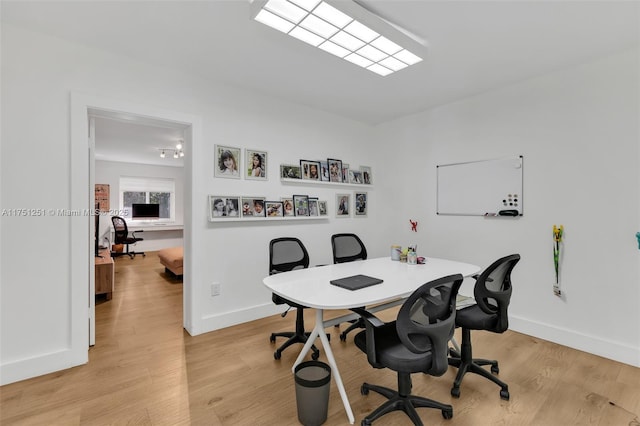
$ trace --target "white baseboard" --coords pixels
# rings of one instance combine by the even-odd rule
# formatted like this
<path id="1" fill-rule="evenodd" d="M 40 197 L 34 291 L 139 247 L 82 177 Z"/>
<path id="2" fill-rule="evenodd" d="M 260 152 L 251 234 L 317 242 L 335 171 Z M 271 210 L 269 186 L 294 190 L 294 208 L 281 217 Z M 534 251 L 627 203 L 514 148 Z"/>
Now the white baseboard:
<path id="1" fill-rule="evenodd" d="M 626 342 L 614 341 L 580 332 L 515 316 L 509 315 L 509 328 L 514 331 L 535 337 L 585 352 L 630 365 L 636 367 L 640 367 L 640 348 L 632 346 Z"/>
<path id="2" fill-rule="evenodd" d="M 80 359 L 74 359 L 72 349 L 66 349 L 56 352 L 41 355 L 0 365 L 0 386 L 43 375 L 66 369 L 88 363 L 88 347 L 85 356 Z"/>
<path id="3" fill-rule="evenodd" d="M 266 304 L 254 306 L 249 308 L 213 315 L 208 315 L 202 318 L 199 324 L 195 326 L 192 335 L 196 335 L 255 320 L 276 314 L 282 312 L 282 307 L 277 306 L 272 303 L 266 303 Z"/>

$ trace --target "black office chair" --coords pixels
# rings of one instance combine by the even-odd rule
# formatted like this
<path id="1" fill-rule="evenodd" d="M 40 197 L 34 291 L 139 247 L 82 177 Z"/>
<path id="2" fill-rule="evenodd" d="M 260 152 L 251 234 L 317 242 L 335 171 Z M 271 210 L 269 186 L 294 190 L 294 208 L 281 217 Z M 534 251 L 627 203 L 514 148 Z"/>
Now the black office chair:
<path id="1" fill-rule="evenodd" d="M 309 255 L 304 245 L 299 239 L 292 237 L 284 237 L 271 240 L 269 247 L 269 275 L 309 267 Z M 306 343 L 310 333 L 305 332 L 303 311 L 306 307 L 293 302 L 274 293 L 272 293 L 272 300 L 276 305 L 287 304 L 290 308 L 283 313 L 282 317 L 286 316 L 288 310 L 292 307 L 296 307 L 296 328 L 294 332 L 287 332 L 271 333 L 270 340 L 273 344 L 277 337 L 287 337 L 288 339 L 274 352 L 274 359 L 280 359 L 282 351 L 294 343 Z M 312 349 L 312 359 L 317 360 L 319 357 L 319 351 L 313 344 Z"/>
<path id="2" fill-rule="evenodd" d="M 464 376 L 468 372 L 478 374 L 492 381 L 501 387 L 500 397 L 505 400 L 509 400 L 508 385 L 492 374 L 499 374 L 499 369 L 497 360 L 476 359 L 472 358 L 471 330 L 484 330 L 496 333 L 502 333 L 508 329 L 508 318 L 507 309 L 510 302 L 512 290 L 510 275 L 513 269 L 520 259 L 520 254 L 513 254 L 502 258 L 496 261 L 480 274 L 475 276 L 476 282 L 474 289 L 474 295 L 477 304 L 457 311 L 456 326 L 462 329 L 462 339 L 460 353 L 453 349 L 450 350 L 449 365 L 457 367 L 458 371 L 450 394 L 455 397 L 460 397 L 460 385 Z M 480 366 L 491 365 L 491 373 Z"/>
<path id="3" fill-rule="evenodd" d="M 126 245 L 126 252 L 122 253 L 114 252 L 112 250 L 111 256 L 116 257 L 124 255 L 128 255 L 130 258 L 134 258 L 136 254 L 140 254 L 143 256 L 147 255 L 143 252 L 130 251 L 129 245 L 134 244 L 140 241 L 143 241 L 143 238 L 136 237 L 135 233 L 141 231 L 134 231 L 130 237 L 126 221 L 122 217 L 116 216 L 112 216 L 112 222 L 114 229 L 114 244 L 122 244 Z"/>
<path id="4" fill-rule="evenodd" d="M 368 361 L 375 368 L 388 368 L 397 372 L 398 391 L 380 386 L 364 383 L 361 388 L 361 394 L 366 395 L 372 390 L 386 397 L 387 401 L 363 419 L 361 424 L 365 426 L 391 411 L 403 410 L 416 425 L 423 425 L 416 411 L 418 407 L 435 408 L 441 410 L 443 418 L 450 419 L 453 415 L 453 406 L 411 394 L 411 374 L 420 372 L 435 376 L 441 376 L 447 371 L 448 341 L 454 334 L 456 310 L 455 305 L 457 292 L 463 280 L 462 275 L 457 274 L 432 281 L 421 286 L 404 302 L 394 322 L 384 323 L 372 314 L 361 308 L 353 308 L 365 319 L 366 329 L 357 334 L 354 340 L 357 347 L 367 354 Z"/>
<path id="5" fill-rule="evenodd" d="M 331 240 L 334 264 L 349 262 L 359 260 L 363 260 L 367 259 L 367 251 L 365 245 L 356 234 L 349 233 L 333 234 Z M 364 322 L 361 317 L 360 319 L 354 321 L 350 321 L 351 325 L 340 334 L 340 340 L 345 341 L 348 333 L 355 329 L 364 328 Z M 335 327 L 339 327 L 338 323 Z"/>

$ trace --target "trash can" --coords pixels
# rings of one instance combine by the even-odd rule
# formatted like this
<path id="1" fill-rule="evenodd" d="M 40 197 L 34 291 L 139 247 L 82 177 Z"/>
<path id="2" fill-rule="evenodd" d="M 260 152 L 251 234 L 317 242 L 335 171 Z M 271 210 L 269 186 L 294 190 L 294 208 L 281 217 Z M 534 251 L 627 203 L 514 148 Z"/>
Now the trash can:
<path id="1" fill-rule="evenodd" d="M 324 423 L 327 419 L 329 395 L 330 391 L 331 369 L 326 363 L 314 360 L 303 362 L 296 366 L 294 372 L 298 418 L 301 424 L 305 426 L 318 426 Z"/>

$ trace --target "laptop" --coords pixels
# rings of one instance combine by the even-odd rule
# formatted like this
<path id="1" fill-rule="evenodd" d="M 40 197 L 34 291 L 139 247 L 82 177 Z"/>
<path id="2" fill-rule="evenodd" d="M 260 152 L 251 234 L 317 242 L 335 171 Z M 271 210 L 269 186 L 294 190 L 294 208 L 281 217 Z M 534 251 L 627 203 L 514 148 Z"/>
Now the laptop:
<path id="1" fill-rule="evenodd" d="M 384 280 L 360 274 L 343 278 L 332 280 L 330 282 L 331 284 L 350 290 L 355 290 L 363 288 L 382 283 Z"/>

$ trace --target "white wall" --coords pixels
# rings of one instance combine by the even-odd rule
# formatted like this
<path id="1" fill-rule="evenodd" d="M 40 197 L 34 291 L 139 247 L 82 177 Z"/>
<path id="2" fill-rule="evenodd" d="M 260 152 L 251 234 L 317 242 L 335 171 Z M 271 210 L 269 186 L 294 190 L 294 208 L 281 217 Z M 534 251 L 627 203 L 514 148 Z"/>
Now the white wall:
<path id="1" fill-rule="evenodd" d="M 100 184 L 110 184 L 110 210 L 115 211 L 119 209 L 120 200 L 119 195 L 120 191 L 119 184 L 121 176 L 134 177 L 165 178 L 173 179 L 175 184 L 175 220 L 173 224 L 184 225 L 184 167 L 165 166 L 108 161 L 95 161 L 95 183 Z M 128 223 L 129 231 L 141 228 L 145 229 L 144 233 L 139 233 L 135 236 L 145 239 L 130 248 L 130 250 L 141 251 L 155 251 L 165 248 L 177 246 L 182 246 L 182 231 L 156 231 L 148 232 L 155 227 Z M 107 231 L 107 237 L 113 242 L 111 233 L 112 229 L 110 215 L 103 215 L 100 219 L 101 236 Z"/>
<path id="2" fill-rule="evenodd" d="M 640 317 L 638 306 L 640 299 L 640 254 L 635 239 L 640 215 L 639 176 L 639 80 L 638 51 L 631 51 L 527 81 L 379 126 L 380 140 L 393 140 L 398 154 L 388 170 L 406 169 L 408 173 L 388 173 L 386 177 L 398 191 L 384 194 L 394 207 L 385 213 L 390 218 L 397 216 L 400 220 L 390 220 L 402 242 L 418 240 L 420 254 L 458 259 L 486 266 L 498 257 L 518 252 L 523 258 L 514 271 L 514 290 L 510 313 L 512 329 L 631 364 L 640 366 Z M 436 215 L 436 165 L 511 156 L 524 155 L 524 216 L 516 219 L 487 219 L 476 217 Z M 552 226 L 563 224 L 566 230 L 560 278 L 564 298 L 553 296 L 552 285 L 555 279 L 552 252 Z M 408 216 L 419 220 L 419 234 L 412 234 L 404 221 Z M 473 281 L 464 283 L 463 291 L 471 292 Z"/>
<path id="3" fill-rule="evenodd" d="M 190 176 L 185 176 L 185 182 L 190 183 L 193 200 L 190 204 L 193 248 L 190 281 L 196 304 L 190 331 L 196 334 L 278 312 L 261 282 L 268 270 L 268 241 L 276 236 L 295 235 L 302 239 L 309 249 L 312 264 L 331 262 L 330 234 L 350 230 L 360 234 L 373 255 L 387 254 L 389 242 L 379 230 L 369 233 L 370 224 L 378 222 L 376 189 L 370 188 L 369 218 L 335 219 L 307 222 L 247 223 L 209 223 L 207 219 L 207 195 L 214 194 L 260 195 L 271 199 L 294 194 L 316 195 L 329 201 L 332 208 L 338 188 L 283 185 L 278 178 L 278 164 L 296 162 L 300 159 L 339 158 L 352 165 L 378 166 L 376 152 L 370 145 L 373 135 L 370 127 L 335 116 L 175 72 L 17 28 L 5 24 L 2 29 L 2 208 L 70 208 L 70 169 L 77 166 L 70 163 L 69 99 L 72 92 L 117 99 L 202 117 L 202 145 L 192 147 Z M 88 226 L 88 218 L 45 216 L 41 217 L 2 217 L 1 266 L 1 383 L 7 383 L 78 364 L 87 360 L 67 358 L 69 347 L 79 340 L 72 330 L 71 314 L 75 301 L 70 258 L 72 229 Z M 214 144 L 222 144 L 268 151 L 269 157 L 269 180 L 265 182 L 213 178 Z M 46 243 L 45 254 L 38 258 L 38 268 L 33 268 L 33 246 Z M 214 281 L 222 283 L 222 294 L 214 299 L 210 295 L 210 286 Z"/>
<path id="4" fill-rule="evenodd" d="M 361 235 L 372 257 L 389 254 L 389 244 L 418 242 L 420 254 L 453 258 L 485 265 L 504 253 L 521 252 L 523 259 L 514 276 L 516 289 L 512 309 L 512 328 L 640 366 L 637 300 L 640 269 L 635 237 L 639 213 L 637 184 L 639 180 L 637 55 L 626 54 L 540 78 L 373 128 L 345 119 L 190 76 L 4 25 L 2 29 L 2 85 L 1 208 L 68 208 L 70 197 L 70 164 L 69 95 L 72 90 L 202 116 L 202 144 L 193 148 L 190 176 L 193 249 L 191 283 L 196 303 L 191 333 L 196 334 L 277 312 L 261 282 L 267 271 L 269 239 L 292 234 L 306 242 L 313 263 L 330 263 L 330 234 L 349 230 Z M 70 314 L 74 306 L 69 237 L 75 227 L 89 226 L 83 217 L 1 217 L 0 268 L 1 321 L 0 383 L 4 384 L 78 364 L 81 360 L 64 358 L 65 350 L 78 338 L 71 333 Z M 339 188 L 285 185 L 276 177 L 278 164 L 331 157 L 353 164 L 373 167 L 368 219 L 329 219 L 317 222 L 213 223 L 207 221 L 208 194 L 253 195 L 271 198 L 303 193 L 327 199 L 332 208 Z M 496 157 L 521 153 L 525 158 L 525 216 L 517 220 L 485 220 L 475 217 L 435 217 L 435 164 Z M 263 149 L 269 153 L 269 180 L 265 182 L 213 178 L 214 144 Z M 552 296 L 551 225 L 564 223 L 566 238 L 562 282 L 566 300 Z M 34 269 L 34 240 L 47 246 Z M 222 283 L 222 294 L 214 299 L 209 295 L 212 282 Z M 420 221 L 417 235 L 409 231 L 409 218 Z M 612 216 L 611 207 L 625 206 Z"/>

